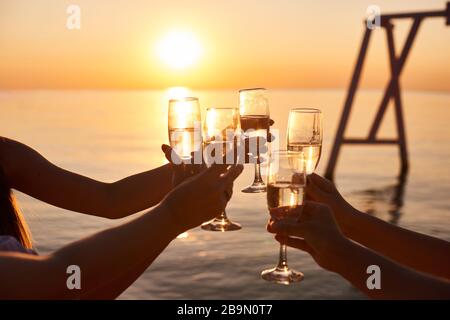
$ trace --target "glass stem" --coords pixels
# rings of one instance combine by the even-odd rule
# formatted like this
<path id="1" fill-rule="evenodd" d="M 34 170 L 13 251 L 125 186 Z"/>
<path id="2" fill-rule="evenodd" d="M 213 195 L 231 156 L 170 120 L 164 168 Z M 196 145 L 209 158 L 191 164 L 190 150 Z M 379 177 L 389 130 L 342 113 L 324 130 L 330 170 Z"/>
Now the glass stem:
<path id="1" fill-rule="evenodd" d="M 254 184 L 258 183 L 258 184 L 263 182 L 261 176 L 260 165 L 261 164 L 257 163 L 255 165 L 255 173 Z"/>
<path id="2" fill-rule="evenodd" d="M 277 268 L 282 269 L 288 269 L 287 258 L 287 246 L 285 245 L 280 244 L 279 261 Z"/>
<path id="3" fill-rule="evenodd" d="M 228 219 L 226 214 L 225 209 L 220 215 L 218 218 L 221 220 L 227 220 Z"/>

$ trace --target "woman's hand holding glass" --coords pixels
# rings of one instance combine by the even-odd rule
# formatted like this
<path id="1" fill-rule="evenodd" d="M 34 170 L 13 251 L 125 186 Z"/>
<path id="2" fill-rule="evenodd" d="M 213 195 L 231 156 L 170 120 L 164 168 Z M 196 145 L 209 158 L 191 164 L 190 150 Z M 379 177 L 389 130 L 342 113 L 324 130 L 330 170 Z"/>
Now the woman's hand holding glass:
<path id="1" fill-rule="evenodd" d="M 339 262 L 338 253 L 345 248 L 349 241 L 342 233 L 337 223 L 329 206 L 311 201 L 306 201 L 302 208 L 296 208 L 299 218 L 298 220 L 289 219 L 277 220 L 270 219 L 267 229 L 272 233 L 276 233 L 275 239 L 282 244 L 308 252 L 321 267 L 332 271 L 336 271 L 336 267 Z"/>
<path id="2" fill-rule="evenodd" d="M 170 166 L 172 170 L 172 188 L 176 187 L 179 184 L 185 180 L 201 172 L 207 168 L 203 160 L 199 164 L 193 163 L 187 163 L 183 162 L 181 157 L 169 146 L 164 143 L 161 147 L 166 159 L 169 161 Z M 202 159 L 202 151 L 201 150 L 190 153 L 193 160 L 197 158 Z M 199 153 L 198 155 L 195 153 Z"/>
<path id="3" fill-rule="evenodd" d="M 167 208 L 171 215 L 173 224 L 179 233 L 186 231 L 218 216 L 225 208 L 227 203 L 231 198 L 233 183 L 236 178 L 240 175 L 243 169 L 243 165 L 236 165 L 230 166 L 214 164 L 200 173 L 183 181 L 170 192 L 162 202 L 161 205 Z"/>
<path id="4" fill-rule="evenodd" d="M 346 229 L 352 225 L 351 221 L 354 214 L 360 212 L 344 199 L 332 182 L 316 174 L 312 174 L 308 176 L 308 181 L 306 189 L 306 195 L 307 199 L 327 205 L 332 209 L 335 218 L 345 235 L 346 233 Z"/>

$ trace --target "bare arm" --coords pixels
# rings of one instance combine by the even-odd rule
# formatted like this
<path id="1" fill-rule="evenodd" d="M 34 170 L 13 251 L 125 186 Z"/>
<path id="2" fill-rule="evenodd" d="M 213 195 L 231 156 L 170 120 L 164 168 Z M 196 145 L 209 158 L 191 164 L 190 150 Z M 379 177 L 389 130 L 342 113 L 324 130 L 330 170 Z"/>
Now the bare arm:
<path id="1" fill-rule="evenodd" d="M 408 230 L 361 212 L 354 210 L 349 216 L 349 218 L 343 225 L 344 234 L 355 241 L 379 253 L 413 269 L 440 277 L 450 279 L 450 243 L 446 241 L 416 232 Z"/>
<path id="2" fill-rule="evenodd" d="M 426 235 L 408 230 L 361 212 L 354 208 L 347 202 L 342 197 L 332 183 L 316 175 L 312 175 L 309 180 L 309 184 L 307 188 L 307 196 L 312 200 L 326 204 L 332 208 L 339 226 L 344 234 L 349 238 L 399 263 L 410 267 L 416 270 L 434 275 L 443 278 L 450 279 L 450 243 L 446 241 Z"/>
<path id="3" fill-rule="evenodd" d="M 229 199 L 227 195 L 235 179 L 242 172 L 242 166 L 231 167 L 228 171 L 225 166 L 213 166 L 200 174 L 179 185 L 157 207 L 145 214 L 125 224 L 101 232 L 73 243 L 48 256 L 40 257 L 25 254 L 9 253 L 0 253 L 0 298 L 14 299 L 23 298 L 37 299 L 56 298 L 87 298 L 91 299 L 106 298 L 115 298 L 129 286 L 154 260 L 161 252 L 178 234 L 218 215 L 225 207 Z M 68 290 L 66 286 L 67 274 L 67 267 L 72 264 L 81 267 L 81 290 Z"/>
<path id="4" fill-rule="evenodd" d="M 368 296 L 375 299 L 450 299 L 450 283 L 426 274 L 418 272 L 398 264 L 370 250 L 350 241 L 348 241 L 339 248 L 335 248 L 338 254 L 334 262 L 335 271 L 348 280 L 350 283 Z M 374 264 L 380 268 L 380 289 L 369 289 L 366 282 L 370 274 L 367 273 L 367 267 Z"/>
<path id="5" fill-rule="evenodd" d="M 126 224 L 99 233 L 71 244 L 48 256 L 38 257 L 26 254 L 8 253 L 0 253 L 0 299 L 59 299 L 98 298 L 90 292 L 95 292 L 98 288 L 109 283 L 130 269 L 130 262 L 141 262 L 145 259 L 150 264 L 177 234 L 175 225 L 170 219 L 170 214 L 163 208 L 158 208 Z M 79 265 L 81 272 L 81 290 L 69 290 L 66 285 L 67 276 L 66 272 L 68 265 Z M 123 284 L 114 288 L 116 293 L 120 293 L 127 288 L 129 284 Z"/>
<path id="6" fill-rule="evenodd" d="M 110 218 L 120 218 L 153 206 L 159 202 L 171 190 L 172 169 L 170 164 L 145 172 L 131 176 L 113 183 L 100 182 L 71 172 L 54 165 L 37 152 L 24 144 L 5 138 L 0 138 L 0 162 L 12 187 L 33 197 L 53 205 L 73 211 Z"/>
<path id="7" fill-rule="evenodd" d="M 411 269 L 401 265 L 389 259 L 344 237 L 339 228 L 329 207 L 318 203 L 307 202 L 304 207 L 299 220 L 288 219 L 279 221 L 271 221 L 267 229 L 271 232 L 278 233 L 276 239 L 282 243 L 308 252 L 321 267 L 338 273 L 371 298 L 382 299 L 450 299 L 450 282 L 444 279 L 437 278 Z M 369 276 L 366 269 L 372 265 L 380 267 L 380 289 L 369 289 L 367 283 Z"/>
<path id="8" fill-rule="evenodd" d="M 132 285 L 149 266 L 151 263 L 145 261 L 134 265 L 129 269 L 107 283 L 103 285 L 96 288 L 85 295 L 82 296 L 82 300 L 83 299 L 109 300 L 118 298 L 122 294 L 125 289 Z"/>

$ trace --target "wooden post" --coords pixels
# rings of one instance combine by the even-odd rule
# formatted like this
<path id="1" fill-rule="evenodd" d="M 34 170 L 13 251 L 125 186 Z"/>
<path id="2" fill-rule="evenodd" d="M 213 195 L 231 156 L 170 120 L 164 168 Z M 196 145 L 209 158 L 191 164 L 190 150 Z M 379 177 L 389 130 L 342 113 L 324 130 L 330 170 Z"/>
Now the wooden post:
<path id="1" fill-rule="evenodd" d="M 436 11 L 382 15 L 381 18 L 381 25 L 386 31 L 390 64 L 391 77 L 387 85 L 376 115 L 368 135 L 366 139 L 350 138 L 345 138 L 345 131 L 351 111 L 354 96 L 357 89 L 370 37 L 371 31 L 368 27 L 366 29 L 348 92 L 330 156 L 324 176 L 331 180 L 333 179 L 336 166 L 342 144 L 365 144 L 369 145 L 392 144 L 398 145 L 401 163 L 400 178 L 404 178 L 408 171 L 409 166 L 406 135 L 406 131 L 404 123 L 400 84 L 399 82 L 400 76 L 421 23 L 424 18 L 431 17 L 445 17 L 447 25 L 450 25 L 450 2 L 447 2 L 446 10 L 442 11 Z M 397 131 L 397 139 L 377 139 L 377 134 L 387 108 L 388 104 L 391 99 L 394 101 Z M 393 33 L 393 25 L 390 20 L 412 18 L 414 21 L 399 57 L 396 54 Z"/>
<path id="2" fill-rule="evenodd" d="M 353 101 L 359 82 L 370 38 L 371 33 L 371 29 L 366 28 L 363 39 L 359 54 L 357 60 L 345 103 L 336 135 L 330 158 L 327 167 L 325 175 L 328 179 L 332 180 L 335 168 L 339 154 L 340 148 L 343 142 L 343 138 L 350 114 Z"/>

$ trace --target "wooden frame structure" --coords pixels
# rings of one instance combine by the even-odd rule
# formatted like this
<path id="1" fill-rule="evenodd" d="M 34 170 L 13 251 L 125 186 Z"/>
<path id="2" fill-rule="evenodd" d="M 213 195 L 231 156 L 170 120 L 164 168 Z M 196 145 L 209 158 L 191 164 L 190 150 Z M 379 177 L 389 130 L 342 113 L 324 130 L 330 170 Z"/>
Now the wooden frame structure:
<path id="1" fill-rule="evenodd" d="M 401 96 L 401 92 L 399 80 L 409 53 L 422 21 L 426 18 L 437 17 L 446 17 L 446 26 L 450 26 L 450 2 L 447 2 L 445 11 L 435 11 L 408 13 L 389 14 L 380 16 L 380 26 L 386 31 L 391 77 L 385 89 L 383 97 L 371 128 L 367 137 L 362 139 L 354 138 L 346 138 L 344 135 L 348 122 L 353 103 L 354 98 L 359 82 L 372 30 L 371 28 L 366 27 L 361 46 L 347 95 L 343 110 L 326 170 L 325 175 L 328 179 L 333 179 L 341 146 L 344 144 L 387 145 L 393 144 L 398 145 L 399 149 L 401 165 L 400 175 L 401 177 L 407 174 L 409 165 L 408 154 Z M 390 99 L 394 99 L 397 134 L 397 139 L 377 139 L 377 134 L 386 111 Z M 398 56 L 396 54 L 393 32 L 393 19 L 413 19 L 413 23 L 405 42 L 404 46 Z"/>

